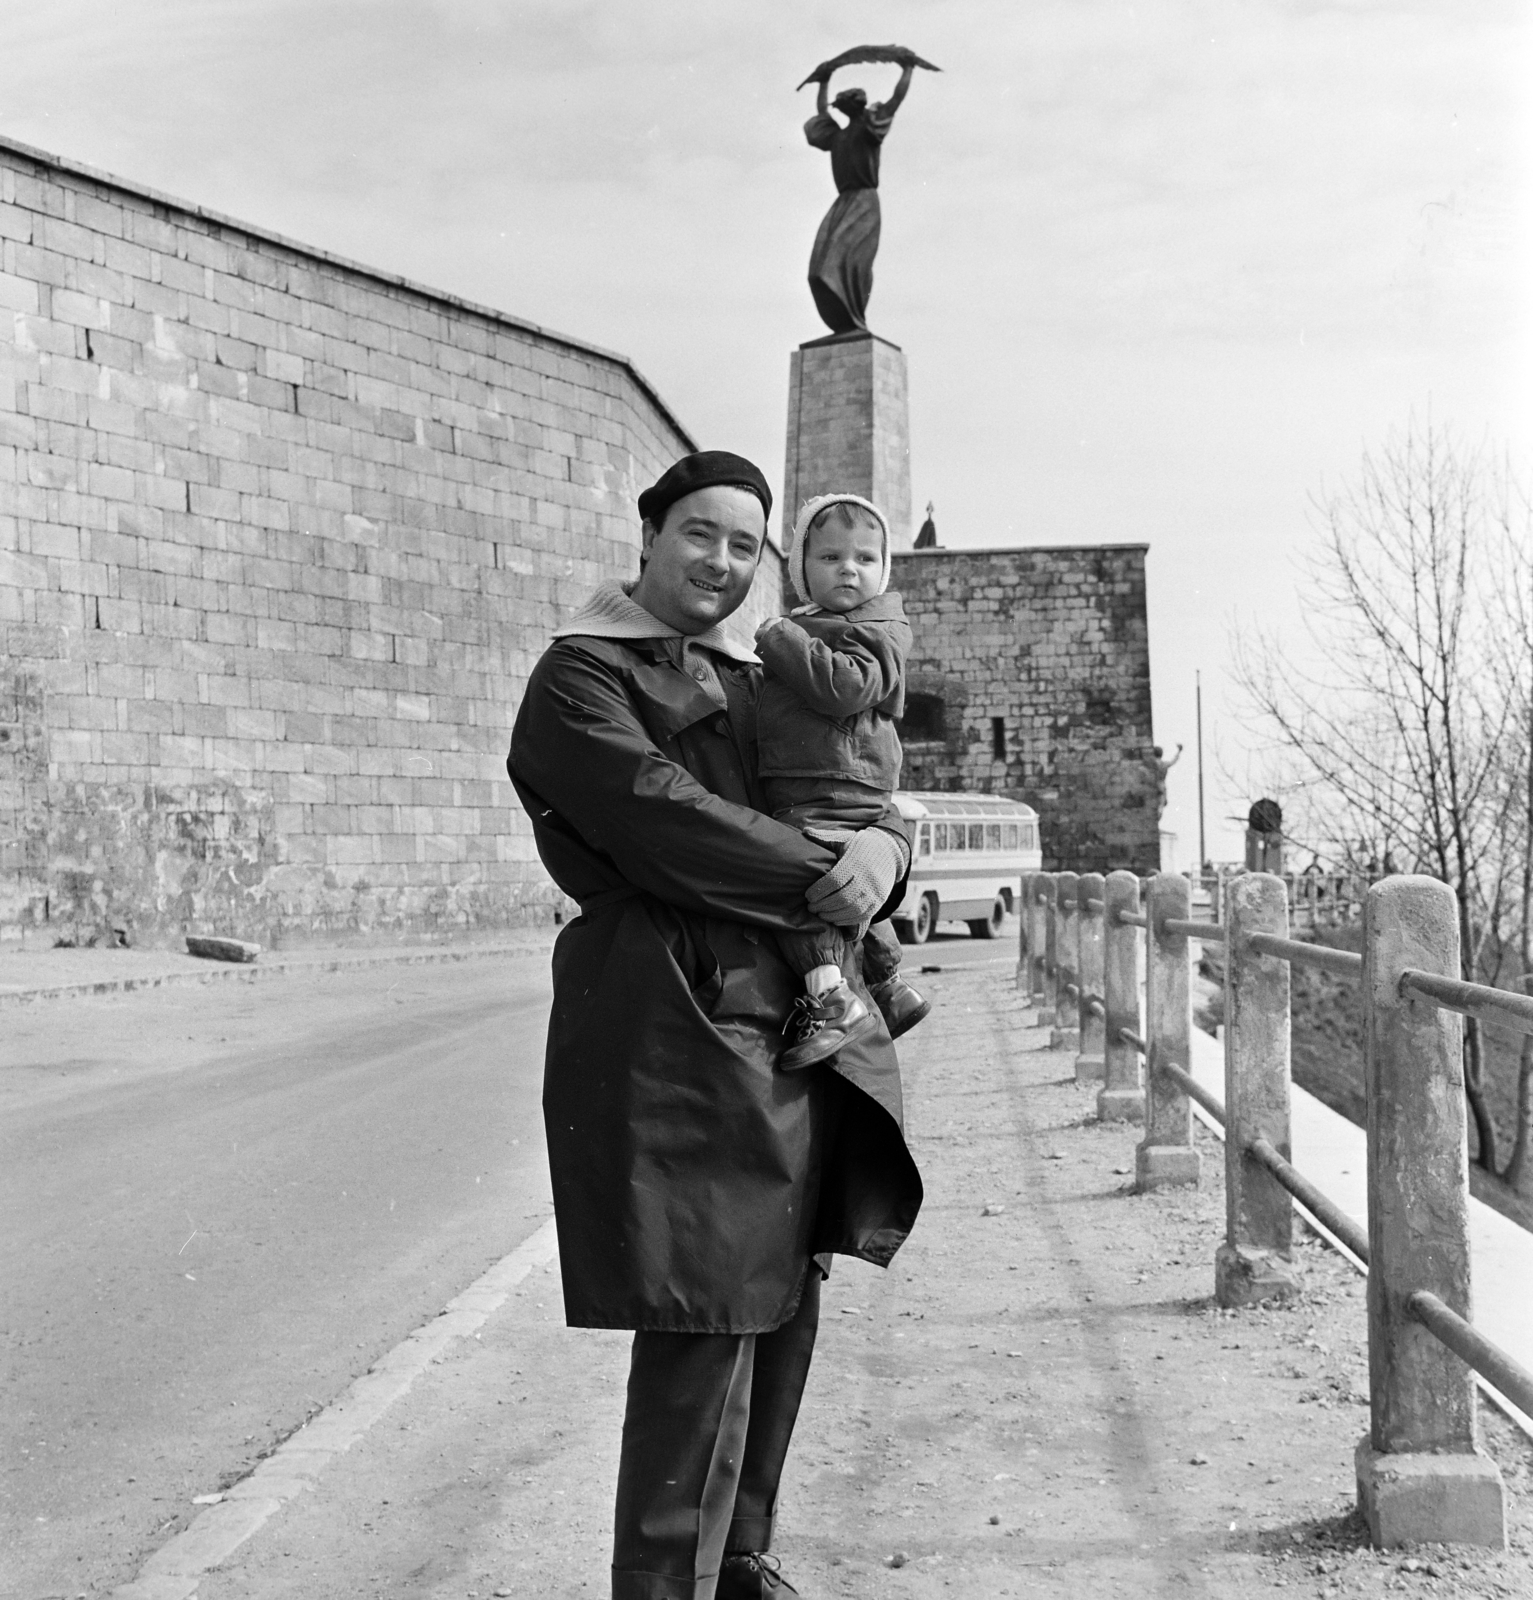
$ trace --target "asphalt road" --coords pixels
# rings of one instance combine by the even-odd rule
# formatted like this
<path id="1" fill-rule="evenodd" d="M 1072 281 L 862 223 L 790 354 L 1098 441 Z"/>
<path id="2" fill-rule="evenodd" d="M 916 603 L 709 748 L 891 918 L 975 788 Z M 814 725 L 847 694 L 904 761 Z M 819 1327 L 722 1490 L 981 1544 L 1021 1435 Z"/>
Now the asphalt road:
<path id="1" fill-rule="evenodd" d="M 192 1518 L 194 1497 L 224 1488 L 535 1228 L 550 1211 L 538 1100 L 548 991 L 547 954 L 128 993 L 7 1009 L 0 1022 L 0 1596 L 7 1600 L 102 1594 Z M 961 924 L 944 925 L 924 947 L 906 947 L 906 972 L 919 987 L 921 966 L 1015 965 L 1017 932 L 1012 921 L 1000 940 L 973 940 Z"/>
<path id="2" fill-rule="evenodd" d="M 948 970 L 981 965 L 1010 966 L 1014 970 L 1018 960 L 1019 923 L 1014 916 L 1007 916 L 1001 935 L 994 939 L 974 939 L 963 922 L 945 921 L 938 924 L 926 944 L 919 946 L 903 945 L 903 973 L 919 987 L 918 974 L 922 965 L 935 966 Z"/>
<path id="3" fill-rule="evenodd" d="M 550 1209 L 538 1103 L 548 990 L 547 955 L 157 990 L 6 1009 L 0 1023 L 0 1594 L 8 1600 L 104 1593 L 190 1518 L 193 1497 L 225 1486 L 540 1224 Z"/>

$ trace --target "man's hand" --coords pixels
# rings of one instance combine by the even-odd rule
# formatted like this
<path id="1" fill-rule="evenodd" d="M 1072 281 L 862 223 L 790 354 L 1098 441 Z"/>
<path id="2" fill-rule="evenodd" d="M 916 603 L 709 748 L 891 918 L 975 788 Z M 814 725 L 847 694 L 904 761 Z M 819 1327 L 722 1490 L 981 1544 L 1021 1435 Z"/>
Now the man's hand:
<path id="1" fill-rule="evenodd" d="M 840 927 L 863 926 L 880 910 L 909 864 L 909 844 L 883 828 L 869 828 L 858 832 L 833 868 L 809 887 L 806 898 L 810 910 L 825 922 Z"/>

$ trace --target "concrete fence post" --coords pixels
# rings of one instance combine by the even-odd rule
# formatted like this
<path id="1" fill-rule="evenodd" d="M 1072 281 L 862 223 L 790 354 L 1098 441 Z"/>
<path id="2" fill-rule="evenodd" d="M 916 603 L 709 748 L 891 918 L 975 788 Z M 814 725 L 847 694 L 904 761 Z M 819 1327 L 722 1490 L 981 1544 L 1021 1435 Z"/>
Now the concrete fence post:
<path id="1" fill-rule="evenodd" d="M 1056 974 L 1058 939 L 1058 921 L 1055 904 L 1056 894 L 1054 874 L 1040 873 L 1036 877 L 1035 927 L 1039 957 L 1035 987 L 1038 1009 L 1035 1025 L 1052 1027 L 1055 1018 Z"/>
<path id="2" fill-rule="evenodd" d="M 1218 1304 L 1227 1308 L 1291 1297 L 1298 1289 L 1291 1265 L 1293 1203 L 1287 1190 L 1246 1149 L 1255 1138 L 1266 1139 L 1285 1159 L 1291 1159 L 1290 1114 L 1290 966 L 1286 960 L 1250 950 L 1248 940 L 1255 933 L 1289 936 L 1288 900 L 1283 880 L 1270 874 L 1252 873 L 1234 879 L 1227 898 L 1224 995 L 1226 1236 L 1215 1257 L 1215 1291 Z"/>
<path id="3" fill-rule="evenodd" d="M 1145 1070 L 1145 1134 L 1136 1151 L 1136 1190 L 1142 1192 L 1170 1185 L 1198 1183 L 1200 1159 L 1193 1143 L 1191 1101 L 1179 1087 L 1159 1074 L 1158 1067 L 1168 1062 L 1190 1071 L 1191 1012 L 1188 939 L 1164 930 L 1166 918 L 1187 920 L 1190 907 L 1190 883 L 1180 874 L 1160 873 L 1151 880 L 1146 905 L 1147 931 L 1147 1056 Z"/>
<path id="4" fill-rule="evenodd" d="M 1478 1452 L 1476 1404 L 1471 1371 L 1408 1313 L 1409 1295 L 1428 1290 L 1465 1319 L 1471 1319 L 1466 1115 L 1462 1083 L 1461 1018 L 1400 985 L 1408 969 L 1457 979 L 1461 976 L 1458 922 L 1452 889 L 1433 878 L 1401 875 L 1373 884 L 1365 899 L 1363 993 L 1369 1243 L 1368 1307 L 1371 1428 L 1356 1450 L 1357 1497 L 1374 1546 L 1441 1541 L 1505 1547 L 1504 1487 L 1494 1463 Z"/>
<path id="5" fill-rule="evenodd" d="M 1140 909 L 1140 887 L 1136 874 L 1119 870 L 1108 875 L 1104 884 L 1104 1002 L 1106 1013 L 1104 1032 L 1104 1085 L 1097 1096 L 1097 1112 L 1099 1120 L 1141 1122 L 1144 1115 L 1144 1095 L 1140 1081 L 1140 1060 L 1137 1048 L 1118 1037 L 1122 1028 L 1140 1035 L 1139 928 L 1117 921 L 1120 912 L 1137 913 Z"/>
<path id="6" fill-rule="evenodd" d="M 1058 932 L 1056 952 L 1055 1002 L 1055 1019 L 1050 1041 L 1051 1048 L 1077 1049 L 1079 1042 L 1079 913 L 1077 895 L 1078 875 L 1072 871 L 1055 874 L 1055 915 Z"/>
<path id="7" fill-rule="evenodd" d="M 1090 1005 L 1092 1000 L 1103 1004 L 1104 972 L 1104 878 L 1102 874 L 1091 873 L 1080 875 L 1077 885 L 1078 924 L 1079 1045 L 1075 1063 L 1075 1079 L 1078 1084 L 1103 1081 L 1105 1073 L 1105 1018 Z"/>
<path id="8" fill-rule="evenodd" d="M 1040 1025 L 1050 989 L 1048 985 L 1048 899 L 1053 892 L 1046 872 L 1035 872 L 1032 876 L 1032 903 L 1028 910 L 1032 931 L 1027 936 L 1032 945 L 1032 1003 L 1040 1009 L 1033 1022 Z"/>
<path id="9" fill-rule="evenodd" d="M 1032 988 L 1031 910 L 1034 888 L 1034 874 L 1022 873 L 1020 879 L 1017 905 L 1018 917 L 1018 962 L 1016 972 L 1016 984 L 1022 995 L 1024 1005 L 1031 1004 Z"/>
<path id="10" fill-rule="evenodd" d="M 1032 995 L 1031 1006 L 1042 1012 L 1043 1000 L 1048 991 L 1048 909 L 1045 899 L 1048 889 L 1047 875 L 1034 871 L 1027 906 L 1027 953 Z M 1042 1021 L 1042 1016 L 1035 1016 L 1034 1023 Z"/>

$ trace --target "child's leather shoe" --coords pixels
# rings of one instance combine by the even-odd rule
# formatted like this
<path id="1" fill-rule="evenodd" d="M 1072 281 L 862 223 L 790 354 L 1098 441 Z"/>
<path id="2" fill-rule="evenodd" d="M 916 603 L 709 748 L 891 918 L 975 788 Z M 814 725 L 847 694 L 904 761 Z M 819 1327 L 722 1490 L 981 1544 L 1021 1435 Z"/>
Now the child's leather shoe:
<path id="1" fill-rule="evenodd" d="M 931 1002 L 904 981 L 902 977 L 897 974 L 883 983 L 870 987 L 869 992 L 877 1005 L 886 1023 L 891 1039 L 898 1037 L 920 1023 L 932 1010 Z"/>
<path id="2" fill-rule="evenodd" d="M 799 998 L 784 1030 L 790 1041 L 789 1047 L 778 1060 L 782 1070 L 798 1070 L 828 1059 L 853 1040 L 864 1035 L 875 1026 L 874 1015 L 844 981 L 819 997 L 804 995 Z"/>

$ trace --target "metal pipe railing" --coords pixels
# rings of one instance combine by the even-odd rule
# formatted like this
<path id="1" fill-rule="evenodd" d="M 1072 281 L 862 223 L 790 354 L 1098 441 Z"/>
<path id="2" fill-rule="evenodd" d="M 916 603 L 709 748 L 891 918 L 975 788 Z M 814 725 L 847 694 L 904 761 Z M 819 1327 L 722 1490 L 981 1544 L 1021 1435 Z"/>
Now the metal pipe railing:
<path id="1" fill-rule="evenodd" d="M 1216 1297 L 1227 1307 L 1287 1296 L 1297 1288 L 1289 1260 L 1294 1202 L 1368 1270 L 1371 1430 L 1355 1461 L 1360 1505 L 1375 1545 L 1434 1540 L 1496 1544 L 1505 1538 L 1504 1490 L 1496 1471 L 1476 1449 L 1473 1373 L 1533 1416 L 1533 1376 L 1469 1322 L 1468 1193 L 1459 1014 L 1499 1021 L 1533 1034 L 1533 998 L 1463 981 L 1453 892 L 1438 880 L 1392 876 L 1366 890 L 1362 955 L 1290 938 L 1289 912 L 1301 903 L 1314 916 L 1319 891 L 1255 872 L 1235 875 L 1219 885 L 1219 922 L 1192 919 L 1188 879 L 1163 872 L 1143 884 L 1130 872 L 1100 878 L 1058 874 L 1044 893 L 1054 1001 L 1070 1033 L 1057 1028 L 1054 1043 L 1080 1043 L 1076 1079 L 1099 1039 L 1107 1064 L 1099 1118 L 1143 1118 L 1145 1131 L 1136 1156 L 1136 1190 L 1199 1181 L 1190 1110 L 1196 1104 L 1225 1132 L 1226 1233 L 1216 1255 Z M 1365 1039 L 1369 1218 L 1366 1232 L 1291 1162 L 1289 1150 L 1289 1010 L 1291 966 L 1309 966 L 1361 981 Z M 1224 1099 L 1190 1072 L 1191 939 L 1225 945 Z M 1417 1496 L 1402 1458 L 1415 1456 L 1433 1481 L 1430 1505 Z M 1136 929 L 1144 928 L 1145 1002 L 1141 1020 Z"/>
<path id="2" fill-rule="evenodd" d="M 1246 1145 L 1247 1152 L 1262 1166 L 1365 1265 L 1369 1259 L 1369 1244 L 1366 1232 L 1285 1158 L 1266 1139 L 1258 1138 Z"/>
<path id="3" fill-rule="evenodd" d="M 1406 968 L 1398 977 L 1401 991 L 1414 991 L 1430 998 L 1438 1005 L 1451 1011 L 1481 1019 L 1513 1024 L 1522 1032 L 1533 1033 L 1533 996 L 1518 995 L 1488 986 Z"/>
<path id="4" fill-rule="evenodd" d="M 1226 929 L 1222 924 L 1177 918 L 1166 918 L 1161 925 L 1165 932 L 1177 936 L 1197 939 L 1204 942 L 1223 943 L 1226 936 Z"/>
<path id="5" fill-rule="evenodd" d="M 1363 959 L 1361 954 L 1262 933 L 1249 935 L 1248 948 L 1258 953 L 1272 955 L 1296 964 L 1310 966 L 1352 977 L 1362 976 Z"/>
<path id="6" fill-rule="evenodd" d="M 1216 1121 L 1223 1127 L 1227 1122 L 1226 1107 L 1221 1100 L 1197 1081 L 1190 1072 L 1170 1061 L 1159 1066 L 1158 1071 L 1177 1085 L 1188 1098 L 1196 1102 Z"/>
<path id="7" fill-rule="evenodd" d="M 1424 1326 L 1445 1346 L 1526 1414 L 1533 1415 L 1533 1374 L 1495 1345 L 1430 1291 L 1418 1290 L 1407 1296 L 1406 1306 L 1409 1315 Z"/>
<path id="8" fill-rule="evenodd" d="M 1361 1261 L 1366 1264 L 1369 1257 L 1368 1239 L 1364 1230 L 1275 1149 L 1268 1140 L 1259 1137 L 1248 1142 L 1243 1148 Z M 1184 1069 L 1168 1064 L 1159 1069 L 1170 1077 L 1222 1127 L 1227 1127 L 1226 1107 L 1223 1102 Z M 1125 1028 L 1119 1032 L 1126 1042 L 1144 1050 L 1144 1041 Z"/>

